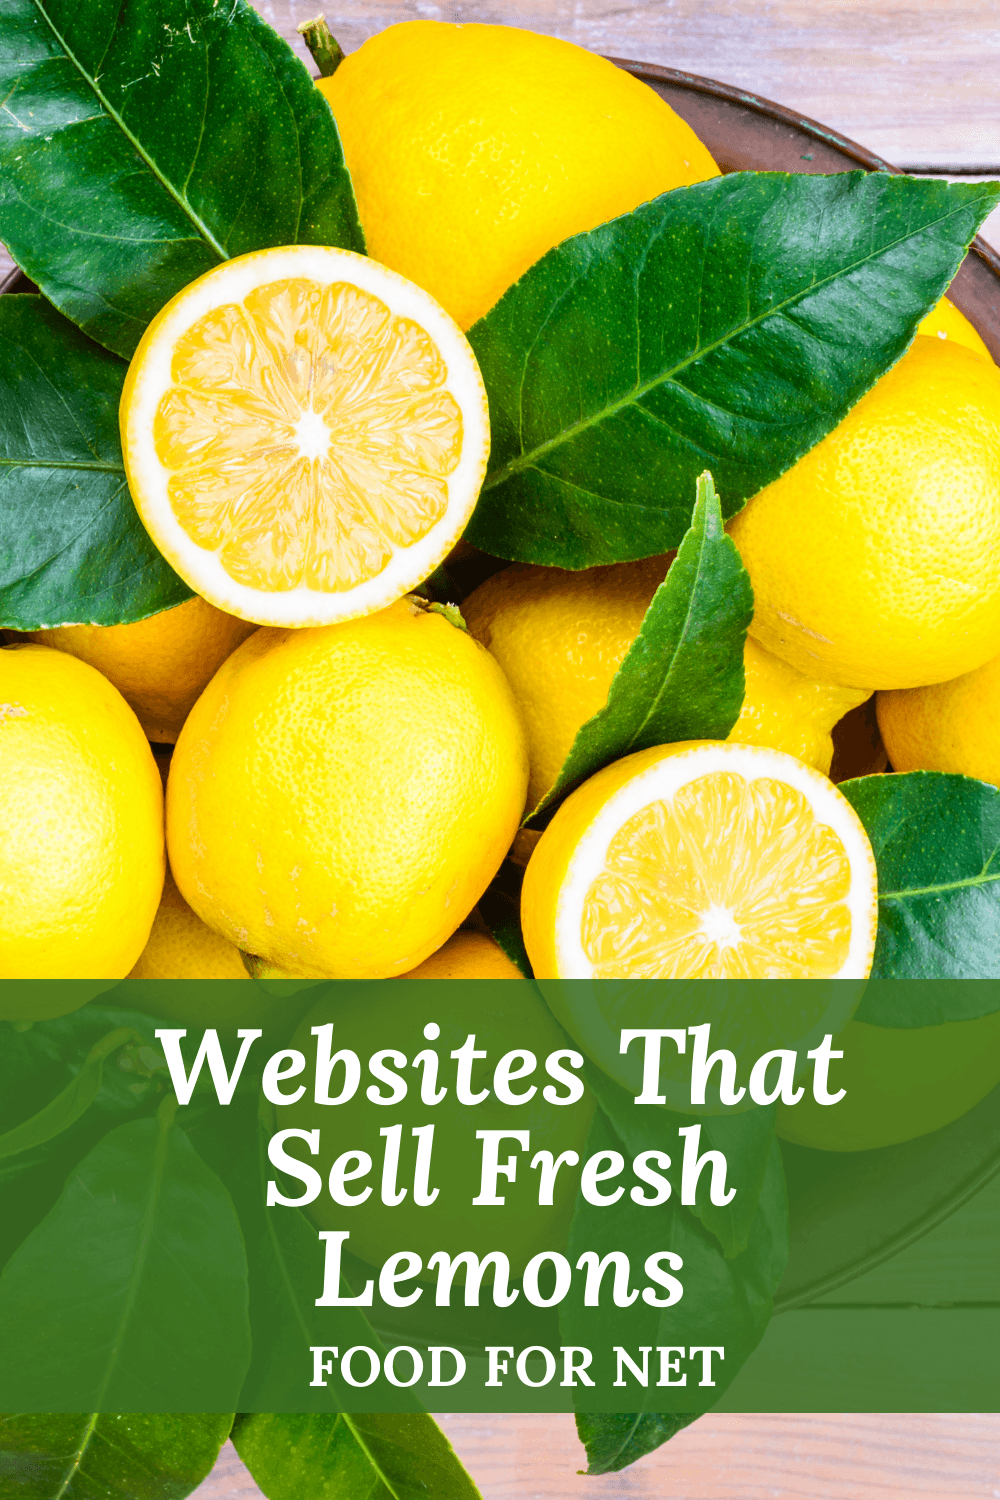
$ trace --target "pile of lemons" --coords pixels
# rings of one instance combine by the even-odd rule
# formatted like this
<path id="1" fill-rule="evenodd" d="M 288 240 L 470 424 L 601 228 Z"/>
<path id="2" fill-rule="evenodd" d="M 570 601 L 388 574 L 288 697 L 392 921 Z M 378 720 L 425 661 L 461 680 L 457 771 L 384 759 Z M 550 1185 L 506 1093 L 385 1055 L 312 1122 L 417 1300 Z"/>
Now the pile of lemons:
<path id="1" fill-rule="evenodd" d="M 909 352 L 821 443 L 749 503 L 728 527 L 752 579 L 756 610 L 745 652 L 746 702 L 728 741 L 656 748 L 612 765 L 575 791 L 542 835 L 518 832 L 522 817 L 551 787 L 581 725 L 599 709 L 671 558 L 580 571 L 487 564 L 460 541 L 484 476 L 490 438 L 483 382 L 463 332 L 549 247 L 672 188 L 716 176 L 718 167 L 687 125 L 646 85 L 574 45 L 510 28 L 416 22 L 388 28 L 320 82 L 339 123 L 371 258 L 311 246 L 262 251 L 223 264 L 177 295 L 151 324 L 131 364 L 120 413 L 130 490 L 146 528 L 194 597 L 135 625 L 72 624 L 11 638 L 0 656 L 0 978 L 245 977 L 248 969 L 306 978 L 517 977 L 517 969 L 476 924 L 475 907 L 509 851 L 526 866 L 522 912 L 526 947 L 540 977 L 865 977 L 874 954 L 878 881 L 864 828 L 829 776 L 838 734 L 844 775 L 882 769 L 871 700 L 891 767 L 956 770 L 1000 784 L 1000 373 L 973 327 L 946 301 L 924 322 Z M 430 604 L 412 591 L 456 549 L 482 580 L 456 611 Z M 867 748 L 852 757 L 845 716 Z"/>

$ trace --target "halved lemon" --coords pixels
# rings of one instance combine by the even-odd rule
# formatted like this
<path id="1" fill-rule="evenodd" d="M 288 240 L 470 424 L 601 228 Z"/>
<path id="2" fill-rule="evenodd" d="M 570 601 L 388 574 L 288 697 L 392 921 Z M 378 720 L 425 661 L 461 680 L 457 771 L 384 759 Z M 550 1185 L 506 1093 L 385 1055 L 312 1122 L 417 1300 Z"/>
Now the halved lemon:
<path id="1" fill-rule="evenodd" d="M 258 251 L 226 262 L 183 289 L 151 322 L 130 364 L 120 407 L 125 468 L 137 510 L 157 547 L 189 586 L 222 610 L 261 624 L 310 627 L 366 614 L 391 604 L 431 573 L 461 535 L 478 498 L 489 450 L 488 408 L 480 371 L 464 335 L 428 293 L 368 258 L 334 248 L 297 246 Z"/>
<path id="2" fill-rule="evenodd" d="M 874 858 L 864 828 L 850 804 L 824 775 L 784 752 L 733 743 L 690 742 L 640 752 L 611 765 L 578 788 L 556 814 L 529 861 L 522 891 L 523 937 L 537 977 L 544 979 L 859 979 L 870 972 L 877 926 L 877 880 Z"/>

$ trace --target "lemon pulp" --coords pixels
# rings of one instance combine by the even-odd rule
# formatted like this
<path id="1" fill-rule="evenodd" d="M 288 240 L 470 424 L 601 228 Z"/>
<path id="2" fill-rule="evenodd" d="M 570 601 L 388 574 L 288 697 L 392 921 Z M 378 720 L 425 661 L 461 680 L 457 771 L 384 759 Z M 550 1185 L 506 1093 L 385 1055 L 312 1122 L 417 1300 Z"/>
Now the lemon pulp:
<path id="1" fill-rule="evenodd" d="M 392 314 L 380 297 L 345 282 L 322 285 L 307 278 L 288 278 L 258 286 L 239 303 L 224 304 L 198 319 L 176 344 L 171 367 L 172 384 L 159 401 L 152 427 L 157 455 L 170 474 L 167 487 L 172 510 L 191 542 L 217 553 L 231 578 L 256 589 L 282 591 L 304 586 L 326 592 L 345 592 L 382 572 L 398 546 L 409 546 L 426 535 L 448 508 L 447 479 L 460 460 L 463 428 L 461 409 L 445 386 L 448 369 L 430 336 L 410 318 Z"/>
<path id="2" fill-rule="evenodd" d="M 671 800 L 655 800 L 628 819 L 610 842 L 604 868 L 587 890 L 583 905 L 582 942 L 596 978 L 744 978 L 821 977 L 840 972 L 850 949 L 851 915 L 846 900 L 851 884 L 850 861 L 837 832 L 819 822 L 803 794 L 786 783 L 765 777 L 749 782 L 741 775 L 715 771 L 682 786 Z"/>

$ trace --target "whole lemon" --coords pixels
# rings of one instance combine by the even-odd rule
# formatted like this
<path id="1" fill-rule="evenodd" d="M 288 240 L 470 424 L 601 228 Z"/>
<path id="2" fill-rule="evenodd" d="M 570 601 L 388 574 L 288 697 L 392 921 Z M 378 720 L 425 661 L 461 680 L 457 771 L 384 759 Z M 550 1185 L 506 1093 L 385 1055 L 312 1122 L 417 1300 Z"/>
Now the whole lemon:
<path id="1" fill-rule="evenodd" d="M 918 335 L 933 337 L 943 340 L 949 339 L 973 351 L 987 360 L 993 359 L 986 345 L 973 325 L 948 298 L 944 297 L 920 323 L 917 329 Z"/>
<path id="2" fill-rule="evenodd" d="M 667 570 L 668 558 L 654 557 L 642 561 L 574 571 L 518 564 L 488 578 L 461 606 L 470 630 L 500 662 L 518 700 L 527 728 L 530 768 L 527 806 L 534 807 L 555 781 L 582 724 L 604 706 L 614 676 L 640 628 L 644 616 Z M 826 773 L 832 758 L 831 728 L 838 720 L 868 694 L 812 681 L 749 639 L 744 652 L 746 695 L 740 717 L 728 739 L 786 750 Z"/>
<path id="3" fill-rule="evenodd" d="M 114 626 L 70 625 L 33 632 L 32 639 L 73 655 L 99 669 L 118 689 L 135 712 L 149 740 L 160 743 L 174 743 L 192 706 L 222 661 L 257 627 L 219 610 L 196 595 L 182 604 L 135 623 Z"/>
<path id="4" fill-rule="evenodd" d="M 907 353 L 848 414 L 841 424 L 781 477 L 756 495 L 728 527 L 750 573 L 755 597 L 754 638 L 809 676 L 854 687 L 895 689 L 946 680 L 977 667 L 996 653 L 1000 632 L 1000 369 L 955 342 L 918 336 Z"/>
<path id="5" fill-rule="evenodd" d="M 311 1060 L 317 1053 L 313 1029 L 333 1022 L 333 1048 L 357 1054 L 363 1073 L 353 1097 L 333 1107 L 317 1103 L 309 1082 L 301 1100 L 281 1108 L 282 1126 L 320 1131 L 320 1150 L 311 1161 L 324 1180 L 324 1190 L 306 1211 L 321 1229 L 350 1231 L 346 1250 L 376 1265 L 396 1251 L 408 1250 L 421 1256 L 425 1276 L 434 1252 L 505 1252 L 516 1276 L 535 1252 L 564 1250 L 580 1179 L 578 1160 L 584 1157 L 594 1098 L 578 1081 L 574 1101 L 568 1084 L 553 1085 L 545 1070 L 546 1059 L 556 1052 L 567 1069 L 567 1039 L 534 986 L 522 979 L 517 985 L 501 985 L 485 1007 L 477 990 L 464 983 L 367 985 L 363 994 L 327 986 L 296 1032 L 291 1045 Z M 502 1176 L 497 1191 L 504 1205 L 473 1204 L 481 1186 L 482 1145 L 476 1133 L 483 1130 L 528 1131 L 527 1150 L 514 1140 L 503 1141 L 499 1160 L 515 1157 L 513 1180 Z M 407 1082 L 406 1096 L 386 1109 L 370 1102 L 367 1062 L 376 1052 Z M 381 1166 L 386 1146 L 381 1129 L 402 1123 L 397 1188 L 406 1194 L 396 1205 L 383 1203 L 380 1191 Z M 413 1200 L 417 1145 L 412 1130 L 433 1126 L 428 1186 L 436 1201 L 422 1205 Z M 348 1169 L 364 1168 L 361 1152 L 369 1159 L 369 1171 L 346 1188 L 355 1203 L 334 1201 L 326 1188 L 336 1158 L 349 1154 Z M 557 1160 L 565 1151 L 576 1154 L 556 1175 L 551 1205 L 541 1207 L 536 1153 L 547 1151 Z M 479 1057 L 471 1061 L 470 1095 L 485 1094 L 475 1106 L 457 1098 L 459 1063 L 452 1057 L 472 1035 Z M 535 1070 L 509 1085 L 511 1099 L 497 1097 L 496 1066 L 512 1051 Z M 427 1076 L 415 1058 L 437 1055 L 436 1104 L 424 1103 Z M 328 1087 L 334 1098 L 345 1084 L 345 1070 L 337 1065 Z"/>
<path id="6" fill-rule="evenodd" d="M 176 744 L 168 782 L 168 842 L 172 869 L 182 896 L 202 919 L 233 943 L 285 972 L 306 977 L 371 978 L 402 974 L 436 951 L 463 921 L 499 867 L 523 809 L 527 774 L 524 734 L 515 702 L 499 665 L 469 634 L 420 600 L 405 598 L 377 614 L 325 627 L 258 630 L 226 661 L 194 707 Z"/>
<path id="7" fill-rule="evenodd" d="M 0 649 L 0 978 L 121 979 L 132 969 L 149 936 L 164 881 L 163 798 L 159 772 L 137 719 L 116 688 L 96 670 L 73 657 L 34 643 Z"/>
<path id="8" fill-rule="evenodd" d="M 949 681 L 912 689 L 878 693 L 876 700 L 878 723 L 891 766 L 897 771 L 928 770 L 958 773 L 1000 785 L 1000 656 L 996 656 L 979 668 Z"/>
<path id="9" fill-rule="evenodd" d="M 460 930 L 419 966 L 402 977 L 413 979 L 501 979 L 518 980 L 524 977 L 492 937 L 478 931 Z"/>
<path id="10" fill-rule="evenodd" d="M 507 26 L 445 23 L 421 20 L 391 26 L 369 39 L 318 84 L 333 108 L 354 185 L 370 255 L 428 290 L 465 329 L 474 324 L 531 265 L 560 241 L 630 211 L 665 191 L 718 175 L 718 167 L 692 130 L 652 89 L 605 60 L 566 41 Z"/>

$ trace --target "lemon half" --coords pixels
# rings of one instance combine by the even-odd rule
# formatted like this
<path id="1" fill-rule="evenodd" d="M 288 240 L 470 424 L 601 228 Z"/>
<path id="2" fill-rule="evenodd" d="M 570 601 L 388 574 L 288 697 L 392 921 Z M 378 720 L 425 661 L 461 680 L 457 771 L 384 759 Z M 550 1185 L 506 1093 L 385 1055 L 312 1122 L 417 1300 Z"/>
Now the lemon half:
<path id="1" fill-rule="evenodd" d="M 826 777 L 784 752 L 738 744 L 691 742 L 638 752 L 604 769 L 567 799 L 544 834 L 528 865 L 522 893 L 524 939 L 535 973 L 542 979 L 821 979 L 866 977 L 872 965 L 877 922 L 877 876 L 870 844 L 855 811 Z"/>
<path id="2" fill-rule="evenodd" d="M 395 601 L 431 572 L 451 548 L 470 518 L 485 472 L 490 440 L 486 396 L 474 355 L 458 327 L 426 292 L 370 259 L 336 248 L 298 246 L 260 251 L 228 261 L 187 286 L 152 320 L 132 360 L 122 396 L 121 423 L 126 472 L 138 512 L 158 548 L 188 585 L 223 611 L 257 623 L 279 626 L 315 626 L 370 613 Z"/>

